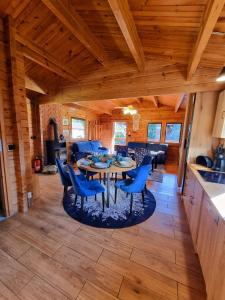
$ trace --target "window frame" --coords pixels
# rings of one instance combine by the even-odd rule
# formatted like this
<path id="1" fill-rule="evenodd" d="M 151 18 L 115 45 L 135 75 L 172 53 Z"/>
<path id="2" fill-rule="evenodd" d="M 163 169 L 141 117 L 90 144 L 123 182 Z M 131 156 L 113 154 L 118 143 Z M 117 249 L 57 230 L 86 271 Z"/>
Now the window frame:
<path id="1" fill-rule="evenodd" d="M 181 140 L 183 125 L 183 123 L 181 122 L 166 122 L 165 127 L 165 143 L 170 144 L 176 145 L 177 143 L 177 145 L 180 144 Z M 167 130 L 167 125 L 170 124 L 179 124 L 180 126 L 180 130 L 179 141 L 174 142 L 172 141 L 168 141 L 166 140 Z"/>
<path id="2" fill-rule="evenodd" d="M 117 145 L 115 146 L 119 145 L 117 146 L 123 146 L 127 144 L 127 137 L 128 129 L 128 125 L 126 121 L 113 121 L 113 142 L 114 146 Z M 122 123 L 126 125 L 126 133 L 125 140 L 125 144 L 116 144 L 115 141 L 115 123 Z"/>
<path id="3" fill-rule="evenodd" d="M 86 136 L 87 123 L 86 119 L 75 117 L 71 117 L 71 138 L 74 140 L 83 140 L 87 137 Z M 82 138 L 77 138 L 73 137 L 73 128 L 74 130 L 73 125 L 73 119 L 77 120 L 81 120 L 84 121 L 84 137 Z"/>
<path id="4" fill-rule="evenodd" d="M 149 122 L 147 125 L 147 142 L 156 143 L 160 143 L 162 138 L 162 132 L 163 126 L 162 122 Z M 160 132 L 160 136 L 158 141 L 154 141 L 149 139 L 149 134 L 148 136 L 149 130 L 149 125 L 151 124 L 158 124 L 156 125 L 160 124 L 161 126 Z"/>

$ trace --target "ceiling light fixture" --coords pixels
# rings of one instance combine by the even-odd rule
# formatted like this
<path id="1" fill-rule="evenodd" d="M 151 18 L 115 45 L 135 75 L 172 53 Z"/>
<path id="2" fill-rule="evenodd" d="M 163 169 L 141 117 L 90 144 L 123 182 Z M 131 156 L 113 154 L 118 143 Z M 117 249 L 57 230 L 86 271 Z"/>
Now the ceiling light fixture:
<path id="1" fill-rule="evenodd" d="M 132 107 L 134 106 L 128 106 L 123 109 L 123 112 L 126 116 L 128 114 L 133 115 L 137 114 L 137 110 Z"/>
<path id="2" fill-rule="evenodd" d="M 224 66 L 220 74 L 217 78 L 216 81 L 219 82 L 225 81 L 225 68 Z"/>

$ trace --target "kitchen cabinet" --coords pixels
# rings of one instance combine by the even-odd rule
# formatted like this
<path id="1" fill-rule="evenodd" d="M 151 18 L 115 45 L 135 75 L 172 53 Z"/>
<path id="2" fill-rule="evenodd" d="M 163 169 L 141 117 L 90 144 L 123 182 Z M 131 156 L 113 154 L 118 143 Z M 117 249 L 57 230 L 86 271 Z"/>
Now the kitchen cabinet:
<path id="1" fill-rule="evenodd" d="M 204 189 L 198 174 L 194 169 L 188 167 L 188 170 L 184 188 L 184 204 L 195 249 L 199 257 L 200 262 L 206 286 L 207 298 L 209 300 L 225 300 L 225 221 Z"/>
<path id="2" fill-rule="evenodd" d="M 225 138 L 225 91 L 224 91 L 220 93 L 217 108 L 214 124 L 213 133 L 213 137 L 221 138 Z"/>
<path id="3" fill-rule="evenodd" d="M 192 207 L 191 203 L 192 203 L 194 189 L 195 179 L 193 173 L 189 170 L 191 169 L 187 169 L 186 179 L 185 181 L 183 197 L 184 206 L 187 218 L 189 222 L 190 222 Z"/>
<path id="4" fill-rule="evenodd" d="M 201 186 L 196 179 L 194 175 L 190 169 L 188 169 L 187 174 L 187 176 L 185 182 L 184 193 L 183 198 L 185 210 L 189 224 L 193 242 L 196 248 L 197 234 L 198 236 L 199 218 L 203 193 L 203 190 Z"/>
<path id="5" fill-rule="evenodd" d="M 211 278 L 212 272 L 212 268 L 214 264 L 214 258 L 216 246 L 216 242 L 218 238 L 219 218 L 218 214 L 210 201 L 210 200 L 206 194 L 204 194 L 201 211 L 198 235 L 197 246 L 197 251 L 201 265 L 206 285 L 207 293 L 208 295 L 213 279 Z"/>

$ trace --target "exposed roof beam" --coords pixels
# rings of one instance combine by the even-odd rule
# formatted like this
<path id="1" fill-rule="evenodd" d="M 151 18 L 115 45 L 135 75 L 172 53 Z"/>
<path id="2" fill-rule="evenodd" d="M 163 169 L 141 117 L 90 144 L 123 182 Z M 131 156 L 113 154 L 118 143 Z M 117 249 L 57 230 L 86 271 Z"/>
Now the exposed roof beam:
<path id="1" fill-rule="evenodd" d="M 177 101 L 175 107 L 175 113 L 177 113 L 183 102 L 186 98 L 186 94 L 182 94 Z"/>
<path id="2" fill-rule="evenodd" d="M 78 78 L 67 68 L 56 59 L 47 52 L 35 44 L 31 41 L 29 41 L 24 38 L 17 33 L 16 35 L 16 39 L 22 46 L 22 51 L 24 56 L 29 59 L 44 67 L 58 75 L 70 81 L 77 82 Z"/>
<path id="3" fill-rule="evenodd" d="M 58 0 L 42 0 L 42 1 L 48 8 L 60 21 L 82 44 L 86 47 L 101 64 L 103 64 L 106 59 L 106 55 L 103 49 L 103 46 L 98 42 L 96 38 L 92 33 L 89 28 L 82 19 L 74 10 L 72 14 L 64 5 L 62 1 Z"/>
<path id="4" fill-rule="evenodd" d="M 156 107 L 158 108 L 159 104 L 159 100 L 157 96 L 153 96 L 152 99 L 155 106 Z"/>
<path id="5" fill-rule="evenodd" d="M 191 79 L 197 68 L 199 64 L 202 55 L 205 49 L 210 38 L 217 21 L 224 6 L 225 2 L 225 0 L 209 0 L 200 30 L 198 35 L 197 40 L 194 46 L 191 57 L 189 63 L 187 73 L 187 80 L 191 80 Z"/>
<path id="6" fill-rule="evenodd" d="M 46 94 L 46 92 L 33 80 L 29 77 L 27 76 L 25 76 L 25 85 L 26 89 L 28 89 L 32 91 L 34 91 L 41 94 Z"/>
<path id="7" fill-rule="evenodd" d="M 93 109 L 87 106 L 83 107 L 85 106 L 78 104 L 80 103 L 65 103 L 64 105 L 69 107 L 72 108 L 82 110 L 89 111 L 87 112 L 98 114 L 96 115 L 104 114 L 102 113 L 112 115 L 112 112 L 104 109 L 100 110 Z"/>
<path id="8" fill-rule="evenodd" d="M 143 71 L 145 66 L 145 62 L 144 53 L 140 39 L 138 35 L 135 23 L 128 4 L 127 0 L 108 0 L 115 17 L 124 37 L 132 55 L 136 63 L 139 70 L 139 71 Z"/>

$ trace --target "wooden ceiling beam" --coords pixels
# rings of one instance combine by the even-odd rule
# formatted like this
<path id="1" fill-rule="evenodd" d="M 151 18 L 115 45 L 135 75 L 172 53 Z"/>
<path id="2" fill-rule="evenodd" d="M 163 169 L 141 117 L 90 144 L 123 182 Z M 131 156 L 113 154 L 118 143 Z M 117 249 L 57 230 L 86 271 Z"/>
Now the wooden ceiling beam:
<path id="1" fill-rule="evenodd" d="M 177 101 L 175 107 L 175 113 L 177 113 L 182 104 L 186 98 L 186 94 L 182 94 Z"/>
<path id="2" fill-rule="evenodd" d="M 94 109 L 87 106 L 82 105 L 78 103 L 64 103 L 66 104 L 62 104 L 71 108 L 82 110 L 89 111 L 87 112 L 93 113 L 99 115 L 101 114 L 105 114 L 112 115 L 112 111 L 106 110 L 105 109 L 99 110 Z"/>
<path id="3" fill-rule="evenodd" d="M 129 5 L 127 0 L 108 0 L 110 6 L 116 19 L 119 26 L 125 39 L 129 49 L 137 65 L 139 71 L 143 71 L 145 67 L 145 61 L 143 48 L 140 40 L 132 14 L 130 10 Z"/>
<path id="4" fill-rule="evenodd" d="M 188 65 L 187 74 L 187 80 L 191 80 L 191 79 L 195 72 L 200 62 L 203 53 L 207 45 L 215 26 L 223 8 L 225 3 L 225 0 L 209 0 L 202 23 L 197 39 L 197 40 L 194 46 L 190 60 Z"/>
<path id="5" fill-rule="evenodd" d="M 83 20 L 74 10 L 72 14 L 60 0 L 41 0 L 46 6 L 74 36 L 81 42 L 98 61 L 99 63 L 104 64 L 107 56 L 103 49 L 103 46 L 98 42 L 96 38 L 90 30 Z"/>
<path id="6" fill-rule="evenodd" d="M 158 109 L 159 105 L 159 100 L 157 96 L 153 96 L 152 99 L 153 102 L 156 108 L 157 107 Z"/>
<path id="7" fill-rule="evenodd" d="M 24 56 L 29 59 L 60 76 L 68 80 L 73 82 L 77 82 L 78 78 L 67 68 L 56 59 L 47 52 L 32 42 L 27 40 L 17 33 L 16 34 L 16 41 L 22 45 L 21 51 L 22 51 Z"/>
<path id="8" fill-rule="evenodd" d="M 46 94 L 46 92 L 32 79 L 28 76 L 25 76 L 25 88 L 29 90 L 34 91 L 40 94 Z"/>

